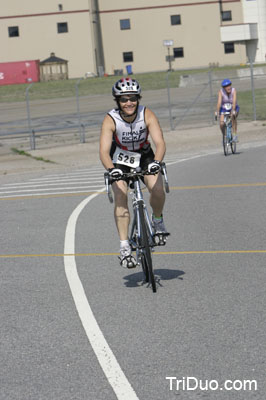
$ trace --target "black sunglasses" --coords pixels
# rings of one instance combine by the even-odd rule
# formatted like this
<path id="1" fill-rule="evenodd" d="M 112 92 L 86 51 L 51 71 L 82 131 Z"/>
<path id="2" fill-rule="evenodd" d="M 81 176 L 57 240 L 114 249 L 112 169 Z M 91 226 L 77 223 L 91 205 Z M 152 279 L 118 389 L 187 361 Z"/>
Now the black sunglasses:
<path id="1" fill-rule="evenodd" d="M 127 103 L 128 101 L 133 102 L 139 101 L 138 100 L 138 96 L 134 95 L 135 96 L 125 97 L 121 97 L 119 98 L 119 102 L 123 103 Z"/>

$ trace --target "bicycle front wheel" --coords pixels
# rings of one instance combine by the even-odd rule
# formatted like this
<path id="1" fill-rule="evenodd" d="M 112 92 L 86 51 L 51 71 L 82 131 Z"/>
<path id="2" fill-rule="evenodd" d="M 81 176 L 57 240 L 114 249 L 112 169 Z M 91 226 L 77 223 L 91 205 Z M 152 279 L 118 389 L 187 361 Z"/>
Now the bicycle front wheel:
<path id="1" fill-rule="evenodd" d="M 144 274 L 145 278 L 145 280 L 151 284 L 153 292 L 156 292 L 156 284 L 153 270 L 151 253 L 151 249 L 149 243 L 147 228 L 145 220 L 143 205 L 142 203 L 139 203 L 139 207 L 138 212 L 139 210 L 140 226 L 140 245 L 142 254 L 141 255 L 141 261 Z"/>
<path id="2" fill-rule="evenodd" d="M 236 142 L 231 142 L 231 150 L 234 155 L 236 152 Z"/>
<path id="3" fill-rule="evenodd" d="M 224 155 L 227 156 L 228 154 L 228 148 L 229 146 L 226 134 L 224 134 L 223 137 L 223 143 Z"/>

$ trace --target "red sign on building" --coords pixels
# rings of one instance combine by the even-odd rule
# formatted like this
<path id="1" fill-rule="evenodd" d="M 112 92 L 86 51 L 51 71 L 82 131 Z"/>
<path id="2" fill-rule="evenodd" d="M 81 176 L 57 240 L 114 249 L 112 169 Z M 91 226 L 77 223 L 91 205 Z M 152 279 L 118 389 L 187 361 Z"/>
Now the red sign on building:
<path id="1" fill-rule="evenodd" d="M 40 79 L 39 60 L 29 60 L 31 61 L 8 62 L 4 63 L 0 63 L 0 86 L 13 84 L 17 84 L 34 82 L 38 82 Z"/>

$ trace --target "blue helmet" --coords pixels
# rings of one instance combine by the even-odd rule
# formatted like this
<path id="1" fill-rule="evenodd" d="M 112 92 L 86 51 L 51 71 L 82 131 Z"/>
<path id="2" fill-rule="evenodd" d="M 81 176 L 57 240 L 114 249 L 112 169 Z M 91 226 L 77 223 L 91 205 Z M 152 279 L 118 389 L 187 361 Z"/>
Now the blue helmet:
<path id="1" fill-rule="evenodd" d="M 226 87 L 232 84 L 233 83 L 229 80 L 231 79 L 224 79 L 221 84 L 222 87 Z"/>

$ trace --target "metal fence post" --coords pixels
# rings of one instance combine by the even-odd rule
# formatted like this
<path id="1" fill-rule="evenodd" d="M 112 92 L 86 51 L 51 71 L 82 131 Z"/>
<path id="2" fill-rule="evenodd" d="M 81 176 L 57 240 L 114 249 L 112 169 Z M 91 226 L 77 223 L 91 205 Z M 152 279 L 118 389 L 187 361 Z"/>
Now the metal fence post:
<path id="1" fill-rule="evenodd" d="M 253 110 L 253 120 L 256 121 L 256 103 L 255 98 L 254 85 L 253 68 L 253 63 L 251 59 L 250 60 L 250 64 L 251 80 L 251 88 L 252 94 Z"/>
<path id="2" fill-rule="evenodd" d="M 30 135 L 30 144 L 31 150 L 35 150 L 36 148 L 35 132 L 32 128 L 32 131 Z"/>
<path id="3" fill-rule="evenodd" d="M 171 71 L 168 71 L 166 77 L 167 83 L 167 87 L 168 103 L 169 115 L 170 125 L 170 129 L 173 130 L 174 130 L 173 124 L 172 111 L 170 95 L 169 78 L 169 73 L 171 73 Z"/>
<path id="4" fill-rule="evenodd" d="M 29 98 L 29 89 L 32 87 L 33 83 L 31 83 L 27 88 L 25 93 L 26 97 L 27 116 L 28 122 L 29 133 L 31 136 L 32 128 L 31 119 L 30 115 Z"/>
<path id="5" fill-rule="evenodd" d="M 81 143 L 85 143 L 85 128 L 84 124 L 81 124 L 82 132 L 81 130 L 80 137 L 80 141 Z"/>
<path id="6" fill-rule="evenodd" d="M 211 123 L 213 126 L 214 122 L 214 111 L 213 100 L 213 96 L 212 79 L 212 71 L 211 68 L 208 72 L 209 83 L 210 93 L 210 109 Z"/>
<path id="7" fill-rule="evenodd" d="M 79 87 L 80 81 L 84 79 L 83 77 L 82 77 L 78 79 L 76 83 L 76 100 L 77 108 L 78 124 L 79 132 L 80 138 L 82 134 L 81 119 L 80 111 L 79 96 Z"/>

